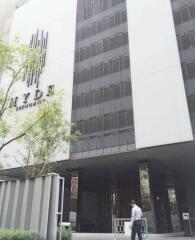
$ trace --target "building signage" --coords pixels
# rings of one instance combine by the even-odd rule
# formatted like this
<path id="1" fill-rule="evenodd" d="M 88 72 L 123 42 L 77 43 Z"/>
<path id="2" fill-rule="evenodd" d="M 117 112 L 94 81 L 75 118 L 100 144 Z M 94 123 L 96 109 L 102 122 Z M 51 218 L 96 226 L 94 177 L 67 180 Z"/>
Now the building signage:
<path id="1" fill-rule="evenodd" d="M 19 111 L 36 106 L 41 104 L 45 101 L 47 97 L 54 95 L 54 85 L 49 85 L 45 91 L 41 90 L 39 86 L 40 82 L 40 76 L 45 66 L 46 57 L 48 40 L 48 32 L 44 34 L 44 31 L 41 31 L 37 30 L 36 34 L 33 34 L 31 39 L 30 42 L 30 46 L 31 48 L 36 50 L 37 48 L 40 52 L 40 57 L 36 58 L 36 63 L 37 67 L 33 69 L 32 67 L 27 67 L 24 75 L 24 79 L 23 79 L 26 84 L 28 90 L 20 96 L 17 96 L 10 99 L 9 108 L 15 108 L 17 112 L 18 111 Z M 30 89 L 34 87 L 33 91 Z"/>

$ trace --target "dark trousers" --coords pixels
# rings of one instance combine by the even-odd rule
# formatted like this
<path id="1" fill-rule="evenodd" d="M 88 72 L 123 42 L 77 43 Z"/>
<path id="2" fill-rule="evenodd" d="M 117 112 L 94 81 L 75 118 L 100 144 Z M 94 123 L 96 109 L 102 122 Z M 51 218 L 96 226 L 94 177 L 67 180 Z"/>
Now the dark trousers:
<path id="1" fill-rule="evenodd" d="M 135 240 L 136 233 L 138 236 L 139 240 L 142 240 L 142 232 L 141 234 L 142 228 L 142 220 L 137 220 L 135 221 L 134 221 L 132 229 L 131 238 L 131 240 Z"/>

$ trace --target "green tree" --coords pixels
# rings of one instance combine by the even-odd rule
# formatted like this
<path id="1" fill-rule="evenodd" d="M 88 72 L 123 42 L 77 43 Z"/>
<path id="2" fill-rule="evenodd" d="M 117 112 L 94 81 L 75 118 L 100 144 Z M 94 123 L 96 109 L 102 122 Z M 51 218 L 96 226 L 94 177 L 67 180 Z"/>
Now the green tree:
<path id="1" fill-rule="evenodd" d="M 26 45 L 20 43 L 17 37 L 13 43 L 7 43 L 0 39 L 0 75 L 6 75 L 6 80 L 4 86 L 0 79 L 0 153 L 6 146 L 15 141 L 17 141 L 23 145 L 25 151 L 20 151 L 21 159 L 17 159 L 24 168 L 27 176 L 30 177 L 44 175 L 50 172 L 54 165 L 53 161 L 58 153 L 61 151 L 66 151 L 67 145 L 76 142 L 80 134 L 77 132 L 72 133 L 72 123 L 66 120 L 63 110 L 62 94 L 57 94 L 37 107 L 34 111 L 25 115 L 20 119 L 14 122 L 14 127 L 10 123 L 10 119 L 15 118 L 17 114 L 16 114 L 14 109 L 10 110 L 9 106 L 10 100 L 13 96 L 14 91 L 14 87 L 18 82 L 23 80 L 29 69 L 35 69 L 40 67 L 36 58 L 40 58 L 42 53 L 37 49 L 33 49 Z M 13 128 L 14 130 L 19 129 L 19 131 L 12 132 Z"/>
<path id="2" fill-rule="evenodd" d="M 44 175 L 52 171 L 56 163 L 55 162 L 57 154 L 61 152 L 66 152 L 66 151 L 70 144 L 74 144 L 78 139 L 80 134 L 77 132 L 71 133 L 72 128 L 73 124 L 66 120 L 65 115 L 63 109 L 63 101 L 59 95 L 49 101 L 46 101 L 38 107 L 38 110 L 34 112 L 26 119 L 24 123 L 24 127 L 31 128 L 20 141 L 24 147 L 24 151 L 22 153 L 20 150 L 20 155 L 22 156 L 22 160 L 21 165 L 25 167 L 25 172 L 27 177 L 32 177 Z M 36 119 L 40 119 L 32 128 L 31 126 L 32 122 L 36 121 Z M 45 118 L 41 118 L 44 114 Z"/>
<path id="3" fill-rule="evenodd" d="M 21 44 L 17 36 L 14 41 L 10 43 L 4 41 L 0 39 L 0 76 L 5 75 L 7 80 L 2 83 L 0 78 L 0 153 L 7 145 L 16 140 L 24 136 L 30 128 L 24 128 L 22 132 L 18 135 L 16 135 L 8 139 L 8 137 L 12 129 L 10 123 L 9 125 L 8 115 L 10 119 L 14 114 L 14 112 L 9 110 L 9 106 L 10 100 L 13 94 L 14 87 L 18 82 L 23 80 L 26 73 L 27 68 L 35 68 L 39 67 L 36 60 L 41 54 L 39 50 L 36 50 L 24 44 Z M 38 118 L 32 125 L 36 124 L 39 120 Z M 45 116 L 40 116 L 41 119 Z"/>

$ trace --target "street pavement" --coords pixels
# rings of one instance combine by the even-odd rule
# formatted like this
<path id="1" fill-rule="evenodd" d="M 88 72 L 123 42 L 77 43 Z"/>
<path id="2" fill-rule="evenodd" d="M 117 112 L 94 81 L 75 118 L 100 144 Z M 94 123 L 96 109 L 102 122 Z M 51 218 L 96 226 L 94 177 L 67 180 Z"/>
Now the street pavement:
<path id="1" fill-rule="evenodd" d="M 92 233 L 94 234 L 86 233 L 73 233 L 72 240 L 115 240 L 115 238 L 114 234 L 110 234 Z M 184 238 L 183 233 L 174 233 L 172 234 L 151 234 L 148 236 L 148 240 L 195 240 L 195 237 L 185 237 Z M 122 239 L 116 239 L 119 240 L 130 240 L 130 238 L 124 238 Z"/>

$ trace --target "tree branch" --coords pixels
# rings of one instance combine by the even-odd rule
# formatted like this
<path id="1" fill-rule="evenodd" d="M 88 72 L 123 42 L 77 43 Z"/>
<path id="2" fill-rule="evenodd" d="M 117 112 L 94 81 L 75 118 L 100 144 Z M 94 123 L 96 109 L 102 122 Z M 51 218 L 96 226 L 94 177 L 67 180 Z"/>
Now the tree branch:
<path id="1" fill-rule="evenodd" d="M 6 142 L 7 143 L 2 144 L 2 146 L 0 146 L 0 152 L 1 152 L 3 148 L 12 142 L 17 140 L 21 138 L 26 135 L 28 131 L 29 131 L 42 119 L 47 115 L 48 115 L 49 112 L 48 112 L 43 115 L 36 121 L 28 128 L 22 133 Z"/>
<path id="2" fill-rule="evenodd" d="M 26 66 L 22 66 L 18 71 L 15 75 L 15 73 L 13 68 L 9 67 L 7 68 L 14 73 L 11 74 L 13 74 L 13 78 L 8 87 L 6 91 L 5 97 L 2 105 L 0 111 L 0 119 L 4 113 L 6 109 L 8 99 L 9 95 L 9 93 L 13 85 L 17 82 L 17 78 L 18 76 L 24 68 Z"/>

